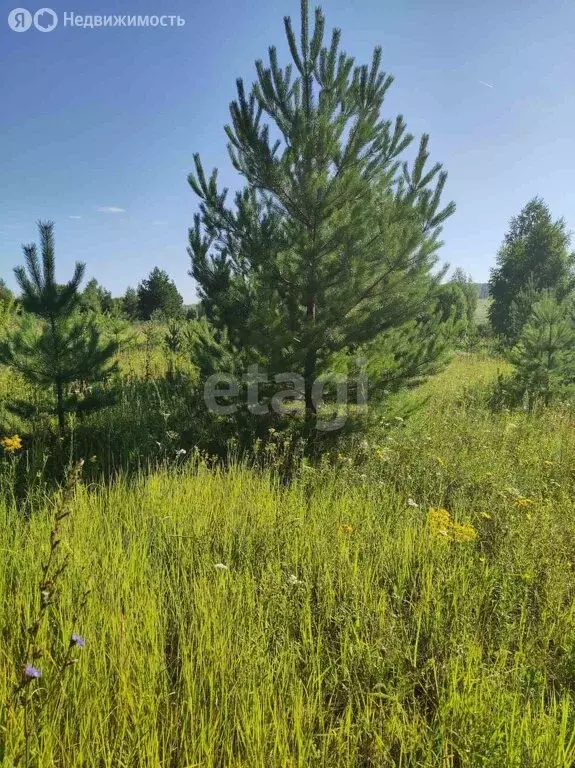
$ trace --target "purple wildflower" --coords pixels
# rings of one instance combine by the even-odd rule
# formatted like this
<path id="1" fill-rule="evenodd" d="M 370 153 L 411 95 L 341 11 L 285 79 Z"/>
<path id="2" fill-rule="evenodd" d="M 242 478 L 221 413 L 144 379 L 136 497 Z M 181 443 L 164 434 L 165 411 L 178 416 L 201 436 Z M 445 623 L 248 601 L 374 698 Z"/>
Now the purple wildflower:
<path id="1" fill-rule="evenodd" d="M 73 646 L 77 646 L 81 648 L 85 648 L 85 641 L 83 637 L 73 632 L 71 636 L 70 645 Z"/>
<path id="2" fill-rule="evenodd" d="M 42 673 L 40 669 L 30 664 L 26 664 L 24 670 L 24 677 L 28 679 L 37 679 L 41 677 Z"/>

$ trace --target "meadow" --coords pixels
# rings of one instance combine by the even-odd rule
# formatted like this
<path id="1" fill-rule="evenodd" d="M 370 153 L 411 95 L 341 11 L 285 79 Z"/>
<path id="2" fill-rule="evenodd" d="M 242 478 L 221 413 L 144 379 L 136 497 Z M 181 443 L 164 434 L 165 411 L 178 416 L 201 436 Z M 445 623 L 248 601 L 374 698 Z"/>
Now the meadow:
<path id="1" fill-rule="evenodd" d="M 449 367 L 422 387 L 393 397 L 365 438 L 352 437 L 316 464 L 302 459 L 288 484 L 280 473 L 282 438 L 271 435 L 259 460 L 233 459 L 217 467 L 197 453 L 155 471 L 117 477 L 113 483 L 78 482 L 67 504 L 48 494 L 28 518 L 8 495 L 0 501 L 0 690 L 2 765 L 225 768 L 343 766 L 566 768 L 575 764 L 575 413 L 564 405 L 530 413 L 487 410 L 484 403 L 486 389 L 505 364 L 482 353 L 458 354 Z M 39 609 L 41 569 L 48 556 L 54 516 L 64 508 L 71 514 L 61 520 L 57 556 L 68 560 L 38 633 L 42 677 L 34 681 L 27 709 L 12 704 L 30 627 Z M 0 458 L 5 478 L 26 458 L 15 450 Z M 73 645 L 74 662 L 61 669 L 75 631 L 86 646 Z"/>
<path id="2" fill-rule="evenodd" d="M 212 144 L 214 105 L 188 80 L 189 38 L 174 97 L 163 87 L 161 110 L 153 100 L 157 61 L 119 42 L 130 58 L 107 79 L 97 48 L 97 81 L 137 96 L 139 71 L 147 98 L 126 107 L 127 125 L 106 119 L 107 135 L 90 106 L 90 131 L 103 136 L 97 187 L 116 191 L 120 205 L 101 205 L 82 193 L 85 178 L 68 174 L 73 144 L 58 140 L 50 164 L 35 165 L 23 132 L 21 157 L 32 157 L 28 176 L 61 193 L 40 202 L 15 180 L 13 237 L 42 211 L 62 221 L 38 220 L 38 243 L 23 244 L 19 258 L 7 239 L 11 284 L 0 278 L 0 767 L 34 768 L 575 768 L 575 264 L 568 227 L 538 195 L 522 206 L 494 255 L 493 235 L 508 207 L 526 188 L 500 164 L 497 188 L 514 191 L 481 211 L 481 173 L 461 173 L 463 157 L 487 157 L 489 134 L 465 153 L 449 119 L 440 142 L 412 134 L 404 117 L 387 113 L 387 95 L 394 79 L 381 46 L 364 59 L 365 29 L 349 34 L 359 53 L 347 54 L 339 26 L 328 32 L 324 13 L 301 0 L 299 24 L 284 16 L 285 45 L 271 44 L 261 59 L 262 13 L 226 49 L 226 73 L 254 42 L 255 80 L 237 78 L 219 153 Z M 488 285 L 443 262 L 443 229 L 457 209 L 438 149 L 459 168 L 459 195 L 474 203 L 473 231 L 451 235 L 458 261 L 490 269 Z M 178 211 L 173 171 L 190 187 L 187 250 L 189 306 L 169 273 L 150 263 L 157 257 L 175 271 Z M 77 26 L 160 26 L 177 17 L 96 17 L 69 14 Z M 494 124 L 494 147 L 505 137 L 518 147 L 517 120 L 505 126 L 480 103 L 476 125 Z M 144 153 L 111 152 L 134 146 L 134 108 L 145 149 L 153 148 L 158 173 L 137 175 Z M 192 113 L 186 151 L 174 149 L 186 92 Z M 31 120 L 23 100 L 10 111 L 18 128 Z M 471 83 L 457 77 L 466 109 L 474 100 Z M 545 158 L 542 192 L 558 188 Z M 35 132 L 49 139 L 54 120 Z"/>
<path id="3" fill-rule="evenodd" d="M 485 325 L 488 321 L 488 312 L 491 301 L 489 298 L 479 298 L 477 304 L 475 315 L 475 322 L 479 325 Z"/>

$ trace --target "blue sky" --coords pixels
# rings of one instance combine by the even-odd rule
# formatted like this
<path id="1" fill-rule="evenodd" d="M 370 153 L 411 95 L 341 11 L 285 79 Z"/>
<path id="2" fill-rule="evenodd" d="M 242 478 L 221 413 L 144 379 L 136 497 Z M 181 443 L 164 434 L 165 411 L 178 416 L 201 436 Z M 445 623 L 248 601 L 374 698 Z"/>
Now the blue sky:
<path id="1" fill-rule="evenodd" d="M 193 301 L 195 293 L 185 246 L 197 200 L 186 181 L 194 152 L 200 151 L 206 168 L 218 166 L 222 183 L 234 185 L 235 175 L 228 161 L 224 128 L 238 75 L 252 83 L 255 58 L 265 57 L 269 43 L 285 51 L 282 15 L 299 16 L 299 0 L 224 0 L 208 3 L 160 0 L 50 2 L 61 22 L 53 32 L 44 34 L 33 28 L 19 35 L 8 28 L 7 17 L 15 3 L 3 0 L 0 27 L 0 276 L 13 286 L 12 268 L 21 262 L 21 244 L 35 240 L 37 219 L 54 219 L 59 279 L 68 277 L 74 260 L 86 261 L 88 271 L 116 295 L 140 281 L 157 264 L 169 271 L 187 301 Z M 485 281 L 509 221 L 534 194 L 544 196 L 555 216 L 562 216 L 575 229 L 575 154 L 573 150 L 575 46 L 575 4 L 570 0 L 485 0 L 480 4 L 467 0 L 406 0 L 402 2 L 325 0 L 326 27 L 341 26 L 343 48 L 360 63 L 369 61 L 374 45 L 382 45 L 384 68 L 397 78 L 386 100 L 385 115 L 403 114 L 412 134 L 430 133 L 432 159 L 441 161 L 449 173 L 446 199 L 455 199 L 458 211 L 445 227 L 442 260 L 471 272 L 477 281 Z M 63 28 L 63 13 L 84 14 L 178 14 L 187 20 L 182 28 Z"/>

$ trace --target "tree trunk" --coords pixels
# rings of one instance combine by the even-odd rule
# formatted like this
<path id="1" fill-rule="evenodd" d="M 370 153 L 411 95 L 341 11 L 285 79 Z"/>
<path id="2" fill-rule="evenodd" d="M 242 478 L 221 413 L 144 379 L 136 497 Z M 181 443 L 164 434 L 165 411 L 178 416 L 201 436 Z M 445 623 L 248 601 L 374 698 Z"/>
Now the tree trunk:
<path id="1" fill-rule="evenodd" d="M 305 419 L 308 424 L 315 418 L 317 411 L 316 405 L 313 398 L 313 388 L 316 376 L 317 364 L 317 352 L 315 347 L 309 347 L 306 353 L 304 370 L 305 392 Z M 315 324 L 316 308 L 315 300 L 313 297 L 308 300 L 306 315 L 308 323 L 312 326 Z"/>
<path id="2" fill-rule="evenodd" d="M 57 410 L 59 430 L 61 436 L 64 436 L 65 426 L 64 399 L 63 394 L 63 386 L 61 381 L 56 381 L 57 399 Z"/>
<path id="3" fill-rule="evenodd" d="M 64 436 L 65 428 L 64 397 L 63 390 L 63 384 L 58 374 L 55 379 L 57 398 L 57 413 L 60 436 Z M 54 350 L 57 364 L 57 370 L 60 370 L 60 346 L 57 327 L 56 324 L 56 318 L 52 315 L 50 318 L 50 325 Z"/>
<path id="4" fill-rule="evenodd" d="M 315 418 L 317 411 L 316 405 L 313 398 L 313 387 L 316 374 L 317 358 L 315 350 L 310 350 L 307 354 L 305 364 L 304 381 L 305 379 L 305 416 L 306 422 L 309 422 Z"/>

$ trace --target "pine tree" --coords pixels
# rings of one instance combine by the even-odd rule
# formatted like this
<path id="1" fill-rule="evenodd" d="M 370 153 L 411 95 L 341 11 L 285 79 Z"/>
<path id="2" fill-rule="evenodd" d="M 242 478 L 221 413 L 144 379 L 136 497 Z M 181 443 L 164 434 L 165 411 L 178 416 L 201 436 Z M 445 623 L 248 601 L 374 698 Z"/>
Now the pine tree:
<path id="1" fill-rule="evenodd" d="M 123 315 L 129 320 L 134 321 L 139 319 L 139 304 L 137 291 L 132 287 L 128 287 L 124 295 L 121 300 Z"/>
<path id="2" fill-rule="evenodd" d="M 106 401 L 94 393 L 81 403 L 71 389 L 73 383 L 79 381 L 90 383 L 101 381 L 113 372 L 115 366 L 109 362 L 117 349 L 113 342 L 102 344 L 95 321 L 77 312 L 82 297 L 78 291 L 86 268 L 83 264 L 77 263 L 71 280 L 65 284 L 57 284 L 55 276 L 55 262 L 53 228 L 53 222 L 39 222 L 42 264 L 34 244 L 24 246 L 25 265 L 14 270 L 22 294 L 21 298 L 24 314 L 20 326 L 12 331 L 0 345 L 0 361 L 20 372 L 31 384 L 52 387 L 55 394 L 55 407 L 60 433 L 65 431 L 65 418 L 67 411 L 100 407 Z M 13 402 L 13 410 L 24 415 L 29 411 L 29 404 L 24 401 Z"/>
<path id="3" fill-rule="evenodd" d="M 575 286 L 575 253 L 569 253 L 570 236 L 562 218 L 554 222 L 548 207 L 540 198 L 534 198 L 524 207 L 519 215 L 511 220 L 510 228 L 497 256 L 497 266 L 491 272 L 489 287 L 493 300 L 489 310 L 490 321 L 494 331 L 507 341 L 510 346 L 516 343 L 534 304 L 545 291 L 550 291 L 558 301 L 562 301 Z"/>
<path id="4" fill-rule="evenodd" d="M 183 299 L 177 289 L 175 284 L 164 270 L 156 267 L 144 281 L 138 287 L 138 297 L 139 315 L 144 320 L 150 320 L 154 313 L 160 313 L 167 318 L 174 318 L 182 315 Z"/>
<path id="5" fill-rule="evenodd" d="M 256 361 L 271 373 L 293 371 L 303 376 L 306 416 L 313 420 L 316 408 L 313 397 L 313 382 L 333 365 L 334 357 L 370 345 L 379 335 L 411 324 L 424 309 L 439 278 L 432 278 L 442 225 L 455 206 L 439 207 L 446 176 L 438 164 L 428 168 L 428 136 L 422 138 L 411 170 L 400 158 L 412 141 L 401 115 L 394 122 L 381 117 L 381 108 L 393 78 L 381 71 L 381 49 L 376 48 L 370 66 L 355 66 L 354 59 L 340 51 L 340 30 L 334 30 L 329 45 L 323 46 L 325 19 L 320 9 L 316 9 L 314 29 L 310 30 L 307 0 L 302 0 L 299 46 L 289 17 L 283 20 L 293 64 L 280 68 L 276 48 L 269 48 L 269 66 L 256 62 L 257 80 L 249 93 L 241 79 L 237 81 L 237 98 L 230 106 L 232 124 L 226 127 L 232 164 L 246 184 L 229 207 L 226 190 L 219 191 L 216 170 L 207 178 L 198 154 L 188 181 L 202 202 L 190 233 L 191 274 L 195 278 L 206 315 L 220 331 L 226 330 L 231 348 L 239 350 L 245 366 Z M 421 373 L 428 362 L 423 355 Z"/>
<path id="6" fill-rule="evenodd" d="M 522 330 L 519 342 L 511 351 L 510 358 L 516 369 L 513 380 L 518 399 L 527 398 L 527 406 L 530 411 L 536 402 L 541 402 L 546 406 L 566 386 L 575 383 L 575 325 L 566 305 L 558 302 L 550 295 L 544 295 L 533 307 L 531 316 Z"/>
<path id="7" fill-rule="evenodd" d="M 184 339 L 184 331 L 182 325 L 174 319 L 170 319 L 167 324 L 167 328 L 164 334 L 162 342 L 167 356 L 167 379 L 172 382 L 175 377 L 177 356 L 182 350 Z"/>

